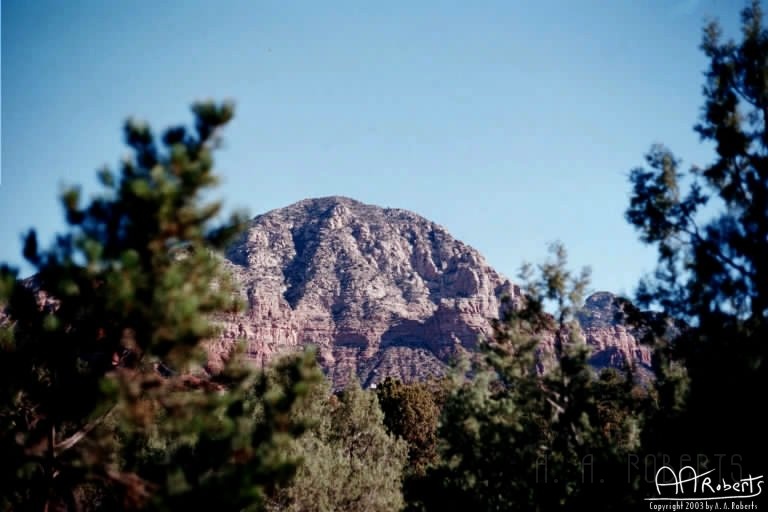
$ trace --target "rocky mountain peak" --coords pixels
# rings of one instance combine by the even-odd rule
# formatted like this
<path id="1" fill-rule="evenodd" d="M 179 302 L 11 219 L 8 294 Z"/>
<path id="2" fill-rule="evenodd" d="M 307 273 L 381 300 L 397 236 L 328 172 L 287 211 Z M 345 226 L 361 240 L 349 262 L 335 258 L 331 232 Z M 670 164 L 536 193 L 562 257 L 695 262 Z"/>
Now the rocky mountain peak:
<path id="1" fill-rule="evenodd" d="M 245 315 L 227 329 L 231 337 L 246 337 L 251 357 L 264 362 L 278 352 L 309 344 L 317 345 L 321 361 L 336 382 L 345 380 L 351 371 L 364 381 L 375 382 L 392 373 L 408 380 L 442 372 L 446 361 L 459 346 L 474 347 L 479 336 L 490 334 L 489 318 L 498 317 L 502 293 L 514 296 L 519 293 L 508 280 L 491 268 L 477 251 L 452 237 L 443 227 L 409 211 L 367 205 L 348 198 L 335 196 L 305 200 L 254 218 L 245 234 L 227 252 L 231 270 L 242 286 L 249 307 Z"/>
<path id="2" fill-rule="evenodd" d="M 579 321 L 583 327 L 610 327 L 615 325 L 620 318 L 622 306 L 620 298 L 610 292 L 600 291 L 592 294 L 586 298 L 583 308 L 579 313 Z"/>
<path id="3" fill-rule="evenodd" d="M 312 344 L 318 348 L 320 362 L 338 387 L 352 374 L 366 384 L 375 384 L 390 374 L 409 381 L 443 373 L 447 362 L 459 348 L 472 349 L 480 338 L 491 335 L 490 319 L 499 317 L 502 296 L 519 297 L 519 289 L 488 265 L 481 253 L 451 236 L 443 227 L 410 211 L 368 205 L 346 197 L 334 196 L 300 201 L 253 218 L 246 232 L 226 253 L 231 271 L 240 284 L 248 307 L 244 314 L 224 320 L 224 335 L 215 345 L 222 354 L 237 339 L 246 339 L 249 357 L 262 364 L 276 354 Z M 614 347 L 597 321 L 608 317 L 613 295 L 602 292 L 588 298 L 584 313 L 586 337 L 602 347 Z M 629 345 L 619 349 L 620 355 L 634 355 Z M 212 366 L 216 366 L 216 349 L 212 355 Z"/>

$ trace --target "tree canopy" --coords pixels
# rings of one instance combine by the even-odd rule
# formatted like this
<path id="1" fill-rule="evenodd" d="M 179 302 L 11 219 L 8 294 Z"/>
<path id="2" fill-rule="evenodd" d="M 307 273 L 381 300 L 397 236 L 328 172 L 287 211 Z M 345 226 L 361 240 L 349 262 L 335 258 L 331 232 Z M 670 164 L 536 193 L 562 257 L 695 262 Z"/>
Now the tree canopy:
<path id="1" fill-rule="evenodd" d="M 101 503 L 106 508 L 176 507 L 191 503 L 237 509 L 261 506 L 264 489 L 291 476 L 299 462 L 285 456 L 282 446 L 302 429 L 289 419 L 292 406 L 307 391 L 304 383 L 320 377 L 311 355 L 281 367 L 282 382 L 267 389 L 265 377 L 234 361 L 214 380 L 202 372 L 203 342 L 217 333 L 212 314 L 238 308 L 238 299 L 227 276 L 220 271 L 217 252 L 244 226 L 244 215 L 236 214 L 216 226 L 222 205 L 203 199 L 218 179 L 213 169 L 213 152 L 218 147 L 219 131 L 235 115 L 232 103 L 203 102 L 193 105 L 194 131 L 181 126 L 169 128 L 158 141 L 147 124 L 131 119 L 125 123 L 124 136 L 134 155 L 121 163 L 118 174 L 104 168 L 98 175 L 104 192 L 82 207 L 78 188 L 70 188 L 61 195 L 68 228 L 49 249 L 42 249 L 33 230 L 25 238 L 23 254 L 37 271 L 32 279 L 21 281 L 7 265 L 0 268 L 0 302 L 4 310 L 0 336 L 0 479 L 2 507 L 48 509 Z"/>
<path id="2" fill-rule="evenodd" d="M 704 100 L 699 121 L 694 128 L 702 140 L 715 146 L 715 159 L 707 165 L 683 168 L 680 159 L 664 146 L 654 145 L 646 157 L 647 167 L 634 169 L 630 175 L 633 191 L 626 217 L 638 230 L 643 241 L 658 248 L 659 265 L 655 273 L 642 282 L 637 295 L 639 305 L 655 307 L 687 324 L 681 332 L 656 327 L 662 408 L 670 412 L 654 429 L 658 450 L 673 454 L 694 453 L 721 454 L 749 458 L 754 468 L 765 464 L 749 454 L 765 453 L 765 420 L 751 415 L 761 390 L 766 389 L 766 341 L 768 337 L 768 123 L 768 36 L 760 3 L 755 0 L 742 11 L 742 41 L 724 40 L 719 25 L 713 22 L 705 27 L 701 48 L 709 60 L 703 90 Z"/>

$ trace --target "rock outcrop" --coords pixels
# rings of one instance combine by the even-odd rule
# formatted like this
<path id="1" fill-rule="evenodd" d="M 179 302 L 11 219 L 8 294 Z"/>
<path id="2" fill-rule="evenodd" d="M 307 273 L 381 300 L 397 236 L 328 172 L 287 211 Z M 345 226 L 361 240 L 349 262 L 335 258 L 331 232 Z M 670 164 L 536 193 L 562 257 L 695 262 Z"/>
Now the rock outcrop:
<path id="1" fill-rule="evenodd" d="M 452 237 L 444 228 L 409 211 L 371 206 L 341 196 L 302 201 L 254 218 L 245 234 L 227 252 L 228 267 L 239 283 L 248 309 L 242 314 L 223 319 L 223 336 L 212 344 L 211 365 L 239 339 L 246 341 L 248 357 L 262 365 L 278 354 L 312 344 L 317 347 L 320 362 L 336 386 L 342 386 L 351 375 L 357 376 L 365 386 L 375 384 L 390 375 L 411 380 L 442 374 L 459 347 L 472 350 L 480 337 L 491 334 L 490 319 L 498 317 L 503 297 L 519 298 L 520 290 L 489 266 L 477 251 Z M 588 343 L 594 347 L 593 363 L 598 366 L 616 366 L 628 359 L 646 365 L 651 359 L 647 348 L 639 345 L 628 329 L 612 320 L 614 301 L 610 294 L 602 293 L 590 296 L 580 317 Z"/>
<path id="2" fill-rule="evenodd" d="M 577 315 L 586 343 L 590 346 L 592 351 L 591 364 L 597 368 L 610 367 L 620 367 L 630 360 L 640 368 L 650 368 L 652 352 L 650 346 L 638 343 L 639 337 L 635 330 L 621 322 L 622 310 L 621 302 L 612 294 L 608 292 L 597 292 L 587 298 L 582 309 Z"/>

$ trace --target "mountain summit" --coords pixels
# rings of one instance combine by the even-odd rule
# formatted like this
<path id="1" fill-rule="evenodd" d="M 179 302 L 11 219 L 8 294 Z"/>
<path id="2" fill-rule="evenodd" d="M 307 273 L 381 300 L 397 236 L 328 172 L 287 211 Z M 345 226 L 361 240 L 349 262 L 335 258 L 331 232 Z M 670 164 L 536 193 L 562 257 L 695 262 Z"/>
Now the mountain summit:
<path id="1" fill-rule="evenodd" d="M 237 339 L 246 339 L 248 355 L 262 365 L 275 355 L 310 344 L 317 345 L 320 362 L 336 386 L 342 386 L 350 375 L 356 375 L 364 385 L 375 384 L 390 375 L 409 381 L 442 374 L 459 347 L 473 349 L 480 337 L 491 334 L 490 318 L 498 318 L 502 296 L 519 297 L 520 290 L 493 269 L 475 249 L 453 238 L 443 227 L 409 211 L 372 206 L 347 198 L 336 196 L 302 201 L 255 217 L 244 234 L 227 252 L 228 266 L 240 285 L 247 305 L 245 313 L 225 319 L 222 338 L 215 343 L 211 363 L 215 369 L 217 354 L 225 354 Z M 616 326 L 600 324 L 598 331 L 615 338 L 591 343 L 605 352 L 603 359 L 614 362 L 616 353 L 635 359 L 648 360 L 629 333 L 614 331 Z M 610 299 L 592 300 L 595 308 L 611 308 Z M 602 315 L 585 313 L 584 318 L 596 318 Z"/>

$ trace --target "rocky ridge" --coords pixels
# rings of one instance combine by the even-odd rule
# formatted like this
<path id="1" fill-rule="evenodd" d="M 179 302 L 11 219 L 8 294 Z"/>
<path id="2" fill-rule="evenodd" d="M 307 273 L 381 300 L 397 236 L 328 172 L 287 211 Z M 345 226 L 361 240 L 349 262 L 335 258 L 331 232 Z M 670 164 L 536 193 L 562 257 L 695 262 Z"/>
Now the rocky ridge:
<path id="1" fill-rule="evenodd" d="M 350 375 L 356 375 L 364 385 L 374 385 L 390 375 L 409 381 L 442 374 L 459 348 L 472 350 L 480 338 L 491 334 L 491 318 L 498 318 L 503 297 L 520 298 L 520 290 L 492 268 L 476 250 L 453 238 L 444 228 L 409 211 L 368 205 L 341 196 L 305 200 L 254 218 L 244 235 L 226 252 L 227 266 L 241 288 L 247 311 L 222 319 L 222 337 L 211 344 L 210 364 L 213 371 L 238 340 L 245 340 L 247 356 L 262 366 L 275 356 L 311 344 L 317 347 L 320 362 L 336 387 L 343 385 Z M 592 348 L 595 367 L 618 366 L 628 359 L 642 365 L 650 364 L 650 348 L 640 345 L 629 329 L 615 321 L 617 303 L 613 295 L 603 292 L 589 296 L 579 317 L 587 342 Z"/>

